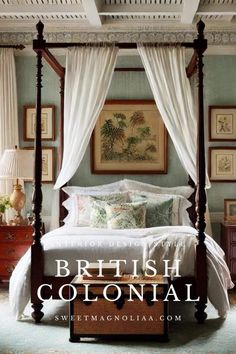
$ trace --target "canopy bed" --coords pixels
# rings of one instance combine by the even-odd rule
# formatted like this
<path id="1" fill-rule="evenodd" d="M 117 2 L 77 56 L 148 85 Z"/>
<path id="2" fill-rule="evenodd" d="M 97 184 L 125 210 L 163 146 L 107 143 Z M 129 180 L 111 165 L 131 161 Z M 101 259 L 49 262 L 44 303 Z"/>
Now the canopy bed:
<path id="1" fill-rule="evenodd" d="M 33 243 L 31 249 L 31 302 L 34 310 L 32 316 L 37 324 L 43 318 L 42 301 L 38 298 L 37 291 L 41 284 L 52 284 L 52 291 L 47 289 L 43 292 L 45 297 L 58 298 L 58 290 L 60 286 L 71 282 L 73 276 L 56 277 L 49 271 L 45 276 L 45 253 L 43 244 L 47 237 L 41 241 L 42 233 L 42 222 L 41 218 L 42 198 L 41 182 L 42 168 L 41 119 L 42 58 L 44 58 L 60 78 L 61 87 L 60 136 L 60 164 L 67 174 L 66 178 L 60 173 L 56 184 L 56 188 L 63 187 L 75 172 L 70 163 L 71 159 L 77 159 L 76 151 L 71 152 L 71 156 L 65 154 L 67 147 L 64 143 L 66 140 L 64 128 L 64 111 L 75 107 L 71 104 L 69 108 L 64 106 L 65 69 L 50 52 L 49 48 L 86 47 L 85 43 L 47 43 L 43 35 L 43 25 L 41 21 L 37 25 L 37 38 L 33 43 L 33 48 L 37 54 L 37 88 L 36 111 L 35 159 L 33 203 L 34 223 Z M 207 47 L 207 41 L 204 37 L 204 24 L 201 20 L 197 25 L 198 33 L 197 39 L 192 42 L 179 43 L 178 47 L 192 48 L 194 53 L 186 71 L 188 78 L 197 71 L 198 79 L 198 113 L 197 136 L 197 171 L 192 170 L 193 175 L 196 172 L 196 183 L 193 182 L 193 178 L 189 177 L 189 184 L 195 189 L 190 198 L 193 202 L 193 206 L 189 209 L 191 219 L 197 230 L 186 228 L 183 232 L 193 236 L 191 245 L 188 251 L 192 255 L 191 249 L 195 251 L 196 245 L 196 257 L 194 269 L 195 274 L 190 277 L 183 276 L 180 280 L 176 279 L 174 282 L 179 293 L 183 292 L 185 282 L 194 284 L 194 292 L 200 299 L 196 304 L 196 310 L 195 317 L 199 323 L 203 323 L 207 316 L 205 310 L 207 301 L 208 275 L 213 272 L 208 270 L 206 243 L 211 249 L 217 246 L 210 246 L 212 241 L 206 240 L 205 229 L 206 195 L 205 191 L 206 177 L 204 134 L 203 83 L 203 54 Z M 114 53 L 117 48 L 137 48 L 145 64 L 145 70 L 150 80 L 153 80 L 151 87 L 157 85 L 152 75 L 145 49 L 141 44 L 131 43 L 114 43 L 109 55 L 106 53 L 106 64 L 101 69 L 106 88 L 109 88 L 110 76 L 105 74 L 107 69 L 111 74 L 115 67 Z M 132 243 L 134 238 L 150 237 L 155 239 L 160 230 L 145 231 L 141 228 L 129 231 L 127 235 L 124 229 L 117 231 L 116 235 L 119 242 L 125 237 Z M 49 243 L 52 239 L 67 233 L 65 237 L 78 234 L 78 230 L 74 228 L 69 230 L 62 227 L 54 236 L 53 232 L 48 234 Z M 87 132 L 86 127 L 82 126 L 76 131 L 68 116 L 68 122 L 71 126 L 70 134 L 83 134 L 82 138 L 88 143 L 90 136 Z M 88 104 L 94 105 L 94 110 L 99 111 L 93 116 L 97 116 L 104 102 L 107 90 L 105 89 L 102 97 L 97 104 L 88 100 Z M 109 236 L 109 230 L 102 229 L 95 232 L 93 228 L 92 234 L 103 243 L 104 237 Z M 60 222 L 65 216 L 65 209 L 61 206 L 65 199 L 65 193 L 60 189 Z M 83 229 L 79 236 L 91 236 L 87 229 Z M 176 46 L 169 43 L 160 43 L 162 47 Z M 65 92 L 69 96 L 75 100 L 79 97 L 73 97 L 73 92 Z M 173 229 L 164 229 L 169 235 L 173 235 Z M 96 59 L 102 63 L 101 57 L 98 50 Z M 157 256 L 154 249 L 152 254 L 151 248 L 148 256 Z M 81 95 L 87 99 L 86 92 L 81 90 Z M 174 232 L 180 232 L 179 226 L 176 225 Z M 174 130 L 170 123 L 168 130 L 169 132 Z M 121 252 L 127 252 L 126 247 L 121 248 Z M 90 124 L 89 128 L 91 133 L 94 125 Z M 100 47 L 96 42 L 89 45 Z M 91 75 L 91 90 L 94 90 Z M 227 267 L 223 266 L 227 278 Z M 157 107 L 165 112 L 165 107 Z M 87 111 L 83 111 L 85 119 Z M 63 144 L 65 146 L 63 160 Z M 84 248 L 85 255 L 89 251 Z M 47 249 L 52 250 L 48 243 Z M 76 80 L 71 76 L 70 81 Z M 70 98 L 67 97 L 67 105 Z M 81 72 L 80 66 L 77 71 Z M 189 149 L 186 144 L 185 150 Z M 182 129 L 180 124 L 180 135 Z M 78 166 L 80 161 L 76 161 Z M 139 248 L 135 251 L 139 253 Z M 222 263 L 219 259 L 217 263 Z"/>

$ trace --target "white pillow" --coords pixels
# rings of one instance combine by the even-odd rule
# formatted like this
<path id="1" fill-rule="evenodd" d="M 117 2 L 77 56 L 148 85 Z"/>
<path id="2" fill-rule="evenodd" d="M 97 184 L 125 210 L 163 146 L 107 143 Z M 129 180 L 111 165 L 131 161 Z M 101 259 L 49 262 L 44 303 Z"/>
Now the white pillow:
<path id="1" fill-rule="evenodd" d="M 134 202 L 135 201 L 142 200 L 153 201 L 157 200 L 163 202 L 170 200 L 168 199 L 173 199 L 172 211 L 171 216 L 171 225 L 174 226 L 179 225 L 192 226 L 187 209 L 192 205 L 187 199 L 180 195 L 172 194 L 160 194 L 137 190 L 132 190 L 128 192 L 130 201 Z M 143 199 L 139 199 L 139 197 L 143 197 Z"/>
<path id="2" fill-rule="evenodd" d="M 137 181 L 128 179 L 124 179 L 120 185 L 123 191 L 124 190 L 136 190 L 143 191 L 160 194 L 170 194 L 179 195 L 185 197 L 187 200 L 195 190 L 190 186 L 165 187 L 157 186 L 150 184 Z"/>
<path id="3" fill-rule="evenodd" d="M 63 220 L 66 225 L 75 226 L 90 226 L 90 216 L 92 205 L 91 197 L 99 197 L 102 199 L 113 199 L 117 197 L 119 201 L 126 201 L 128 196 L 127 197 L 127 192 L 122 192 L 113 190 L 112 192 L 100 191 L 90 191 L 90 193 L 84 192 L 77 193 L 73 193 L 66 201 L 64 201 L 62 205 L 68 210 L 68 214 L 64 220 Z"/>
<path id="4" fill-rule="evenodd" d="M 95 186 L 85 186 L 87 187 L 79 186 L 67 186 L 62 188 L 62 190 L 70 196 L 73 194 L 78 193 L 83 193 L 88 195 L 91 193 L 98 192 L 104 192 L 108 193 L 109 192 L 120 191 L 124 190 L 122 188 L 122 181 L 118 181 L 108 184 L 101 185 Z"/>
<path id="5" fill-rule="evenodd" d="M 189 208 L 192 206 L 192 203 L 184 197 L 180 196 L 179 214 L 179 225 L 192 226 L 194 226 L 191 220 L 190 219 L 189 214 L 187 210 Z"/>

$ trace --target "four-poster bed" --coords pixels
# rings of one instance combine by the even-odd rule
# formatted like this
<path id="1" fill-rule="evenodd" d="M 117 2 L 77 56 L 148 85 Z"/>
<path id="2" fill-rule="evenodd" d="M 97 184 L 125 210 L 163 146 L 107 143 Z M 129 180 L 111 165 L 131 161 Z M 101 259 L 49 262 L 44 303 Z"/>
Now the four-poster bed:
<path id="1" fill-rule="evenodd" d="M 19 50 L 22 50 L 26 47 L 25 46 L 21 44 L 13 45 L 4 45 L 0 44 L 0 48 L 7 48 L 5 49 L 10 48 L 11 48 Z"/>
<path id="2" fill-rule="evenodd" d="M 62 259 L 64 255 L 64 249 L 53 249 L 53 243 L 61 235 L 68 241 L 73 234 L 74 241 L 76 236 L 84 240 L 92 234 L 98 241 L 117 237 L 118 241 L 129 240 L 134 248 L 132 243 L 136 238 L 140 240 L 140 245 L 132 253 L 134 259 L 143 259 L 141 253 L 145 253 L 143 248 L 148 249 L 147 255 L 158 258 L 158 249 L 149 248 L 152 237 L 158 243 L 164 229 L 160 227 L 143 228 L 120 230 L 85 228 L 75 227 L 70 229 L 60 228 L 43 237 L 42 243 L 42 221 L 41 217 L 42 201 L 41 179 L 42 169 L 41 118 L 42 58 L 46 60 L 60 78 L 61 88 L 60 93 L 61 97 L 60 128 L 60 164 L 62 164 L 64 113 L 64 94 L 65 70 L 50 52 L 48 48 L 65 48 L 77 46 L 86 46 L 82 43 L 47 43 L 43 36 L 43 25 L 40 21 L 37 25 L 38 37 L 33 43 L 33 48 L 37 54 L 37 88 L 36 111 L 35 158 L 33 196 L 34 229 L 33 238 L 33 243 L 31 247 L 31 260 L 29 252 L 12 276 L 17 280 L 17 276 L 21 274 L 20 267 L 24 268 L 24 276 L 27 276 L 27 268 L 31 275 L 31 300 L 33 311 L 32 316 L 37 324 L 43 317 L 42 309 L 43 305 L 37 294 L 38 288 L 43 284 L 51 284 L 52 288 L 45 287 L 41 294 L 46 298 L 58 299 L 58 289 L 63 285 L 71 283 L 73 275 L 55 277 L 51 260 L 50 267 L 48 262 L 50 254 L 52 259 Z M 201 20 L 198 24 L 198 36 L 193 43 L 179 43 L 180 47 L 194 48 L 194 53 L 187 70 L 188 77 L 197 70 L 199 83 L 198 88 L 199 103 L 198 116 L 197 163 L 197 186 L 190 177 L 189 182 L 195 193 L 189 198 L 196 203 L 190 210 L 191 221 L 196 225 L 197 231 L 191 227 L 177 226 L 186 224 L 166 224 L 175 226 L 164 226 L 166 233 L 173 239 L 178 236 L 174 233 L 182 233 L 188 237 L 186 247 L 186 257 L 191 258 L 193 274 L 189 276 L 188 269 L 181 279 L 176 278 L 173 282 L 180 298 L 186 283 L 193 285 L 193 296 L 198 295 L 200 300 L 196 302 L 196 310 L 195 317 L 199 323 L 203 323 L 207 316 L 205 311 L 207 299 L 208 275 L 213 277 L 215 281 L 218 277 L 211 268 L 207 270 L 207 260 L 209 256 L 206 251 L 206 244 L 211 245 L 213 241 L 205 235 L 205 213 L 206 209 L 205 178 L 204 118 L 203 111 L 203 54 L 207 46 L 207 42 L 204 37 L 204 24 Z M 218 260 L 223 256 L 219 248 L 218 253 L 214 254 L 215 258 L 210 260 L 218 271 L 223 273 L 230 283 L 226 265 Z M 89 249 L 85 247 L 79 247 L 73 255 L 73 259 L 89 256 Z M 226 313 L 228 304 L 226 300 L 225 287 L 221 284 L 222 303 L 227 304 L 222 309 L 222 313 Z M 64 219 L 65 213 L 61 203 L 66 199 L 61 189 L 60 194 L 60 221 Z M 137 48 L 136 43 L 114 43 L 120 48 Z M 120 247 L 119 251 L 122 258 L 125 253 L 127 259 L 131 257 L 128 251 L 128 247 Z M 115 250 L 110 249 L 110 256 L 116 259 Z M 103 255 L 97 252 L 97 259 L 103 259 Z M 215 294 L 214 288 L 211 283 L 211 296 Z M 196 259 L 195 264 L 193 259 L 196 245 Z M 164 46 L 171 46 L 167 43 L 160 43 Z M 215 249 L 219 246 L 214 245 L 211 249 Z M 32 262 L 30 271 L 28 263 Z M 50 244 L 46 245 L 47 237 Z M 222 269 L 217 267 L 221 263 Z M 14 288 L 18 288 L 17 281 Z M 215 297 L 215 304 L 219 301 Z M 88 258 L 91 263 L 95 261 Z M 170 240 L 166 237 L 165 241 Z"/>
<path id="3" fill-rule="evenodd" d="M 63 142 L 63 122 L 64 84 L 65 70 L 58 62 L 48 49 L 53 48 L 66 48 L 74 46 L 83 46 L 83 43 L 47 43 L 43 36 L 44 23 L 40 22 L 36 25 L 38 33 L 37 38 L 33 43 L 33 48 L 37 54 L 37 88 L 36 111 L 36 127 L 35 150 L 35 173 L 33 199 L 34 226 L 33 243 L 31 250 L 31 300 L 34 311 L 32 315 L 36 322 L 40 322 L 44 314 L 41 310 L 43 306 L 41 301 L 37 298 L 37 290 L 40 285 L 49 281 L 44 275 L 44 258 L 42 246 L 40 241 L 42 234 L 41 230 L 42 226 L 41 214 L 42 202 L 41 179 L 41 165 L 42 161 L 41 142 L 41 99 L 42 77 L 42 58 L 44 58 L 58 75 L 61 83 L 61 89 L 60 93 L 61 97 L 60 138 L 60 159 L 62 158 Z M 198 322 L 203 323 L 207 316 L 205 312 L 207 297 L 207 271 L 205 237 L 205 220 L 206 204 L 205 181 L 205 156 L 204 133 L 203 81 L 203 54 L 207 47 L 207 41 L 204 37 L 204 23 L 200 20 L 197 25 L 198 33 L 198 37 L 191 43 L 179 43 L 180 46 L 194 49 L 194 53 L 186 72 L 189 78 L 197 69 L 198 79 L 198 128 L 197 169 L 196 204 L 196 212 L 197 214 L 196 227 L 198 231 L 198 244 L 196 250 L 196 292 L 200 297 L 200 301 L 196 303 L 196 311 L 195 316 Z M 50 283 L 55 284 L 55 288 L 61 284 L 70 281 L 63 278 L 50 279 Z M 120 48 L 136 48 L 136 43 L 115 43 Z M 61 204 L 64 199 L 62 192 L 60 194 L 60 220 L 63 219 L 63 209 Z M 171 45 L 168 43 L 161 43 L 161 45 Z"/>

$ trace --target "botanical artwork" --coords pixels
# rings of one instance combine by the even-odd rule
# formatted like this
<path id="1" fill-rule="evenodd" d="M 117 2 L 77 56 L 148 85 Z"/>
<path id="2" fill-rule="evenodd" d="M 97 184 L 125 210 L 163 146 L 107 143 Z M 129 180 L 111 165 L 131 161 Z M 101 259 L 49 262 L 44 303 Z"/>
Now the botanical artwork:
<path id="1" fill-rule="evenodd" d="M 142 104 L 106 104 L 100 116 L 95 129 L 95 143 L 94 147 L 95 151 L 95 162 L 99 164 L 102 170 L 116 170 L 137 171 L 138 169 L 147 171 L 158 169 L 164 172 L 165 168 L 166 151 L 165 153 L 166 134 L 164 125 L 155 105 L 152 104 L 146 105 Z"/>
<path id="2" fill-rule="evenodd" d="M 41 116 L 41 126 L 42 136 L 48 135 L 48 132 L 49 130 L 47 122 L 48 116 L 46 113 L 42 113 Z M 35 129 L 36 115 L 34 112 L 30 117 L 30 124 L 29 124 L 31 131 L 31 136 L 34 136 Z"/>
<path id="3" fill-rule="evenodd" d="M 138 161 L 140 160 L 145 161 L 150 160 L 154 161 L 157 160 L 157 154 L 158 144 L 156 135 L 152 135 L 150 127 L 145 119 L 145 115 L 143 111 L 134 111 L 131 115 L 120 112 L 114 113 L 110 118 L 106 119 L 100 130 L 102 143 L 102 153 L 101 160 L 104 161 L 110 160 L 127 161 Z"/>
<path id="4" fill-rule="evenodd" d="M 232 147 L 213 147 L 209 149 L 209 161 L 210 173 L 210 177 L 212 181 L 224 181 L 224 182 L 236 180 L 236 148 Z"/>
<path id="5" fill-rule="evenodd" d="M 224 202 L 224 220 L 229 222 L 231 221 L 235 223 L 236 219 L 236 199 L 225 199 Z"/>
<path id="6" fill-rule="evenodd" d="M 55 106 L 51 105 L 46 105 L 48 106 L 42 106 L 41 113 L 41 136 L 42 140 L 54 140 L 55 138 Z M 24 139 L 27 140 L 34 140 L 35 136 L 36 111 L 35 107 L 33 106 L 24 106 Z"/>
<path id="7" fill-rule="evenodd" d="M 225 140 L 228 141 L 232 141 L 236 140 L 236 107 L 230 106 L 210 106 L 209 109 L 209 139 L 212 141 L 221 141 Z"/>
<path id="8" fill-rule="evenodd" d="M 236 218 L 236 204 L 234 203 L 235 204 L 230 204 L 229 207 L 229 216 L 235 216 Z"/>
<path id="9" fill-rule="evenodd" d="M 49 172 L 49 166 L 48 155 L 46 154 L 42 154 L 42 175 L 47 176 Z"/>
<path id="10" fill-rule="evenodd" d="M 54 149 L 52 148 L 43 148 L 42 151 L 42 181 L 45 182 L 53 182 L 54 180 Z"/>
<path id="11" fill-rule="evenodd" d="M 231 154 L 217 154 L 216 157 L 217 174 L 223 175 L 221 174 L 232 174 L 233 166 L 233 155 Z"/>
<path id="12" fill-rule="evenodd" d="M 42 182 L 45 183 L 49 183 L 54 181 L 54 148 L 52 147 L 43 147 L 42 150 Z M 32 148 L 26 148 L 33 151 L 31 152 L 34 152 L 34 149 Z"/>
<path id="13" fill-rule="evenodd" d="M 216 130 L 217 134 L 222 134 L 220 133 L 227 134 L 232 134 L 233 130 L 233 115 L 231 114 L 217 114 L 216 117 Z"/>

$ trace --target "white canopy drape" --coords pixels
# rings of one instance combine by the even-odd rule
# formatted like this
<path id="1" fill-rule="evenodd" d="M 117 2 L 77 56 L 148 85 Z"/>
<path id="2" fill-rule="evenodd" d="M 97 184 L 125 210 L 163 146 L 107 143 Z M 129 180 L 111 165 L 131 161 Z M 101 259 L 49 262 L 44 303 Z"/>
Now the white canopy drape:
<path id="1" fill-rule="evenodd" d="M 88 46 L 86 47 L 72 48 L 67 50 L 66 67 L 65 91 L 64 128 L 64 147 L 62 167 L 61 171 L 53 188 L 57 189 L 64 185 L 74 174 L 79 166 L 89 142 L 93 130 L 97 119 L 103 107 L 114 69 L 117 55 L 118 48 L 114 46 L 106 46 L 92 47 Z"/>
<path id="2" fill-rule="evenodd" d="M 0 159 L 5 149 L 11 149 L 15 147 L 15 145 L 19 146 L 18 125 L 17 102 L 17 96 L 16 77 L 15 64 L 14 53 L 12 48 L 0 48 Z M 12 182 L 4 181 L 0 181 L 0 194 L 9 194 L 12 189 Z"/>
<path id="3" fill-rule="evenodd" d="M 186 74 L 185 65 L 185 47 L 160 47 L 153 45 L 138 44 L 138 51 L 141 57 L 155 100 L 157 106 L 167 129 L 176 149 L 177 153 L 182 164 L 187 173 L 191 176 L 192 180 L 196 183 L 197 179 L 196 159 L 197 145 L 197 118 L 195 113 L 193 99 L 190 84 Z M 207 176 L 207 186 L 210 186 L 209 180 Z"/>

